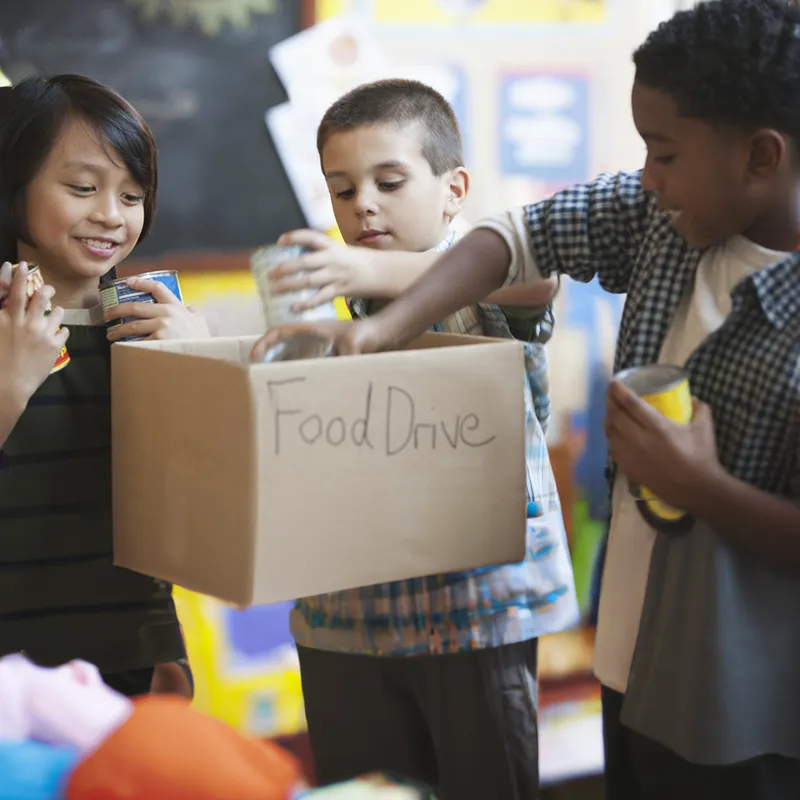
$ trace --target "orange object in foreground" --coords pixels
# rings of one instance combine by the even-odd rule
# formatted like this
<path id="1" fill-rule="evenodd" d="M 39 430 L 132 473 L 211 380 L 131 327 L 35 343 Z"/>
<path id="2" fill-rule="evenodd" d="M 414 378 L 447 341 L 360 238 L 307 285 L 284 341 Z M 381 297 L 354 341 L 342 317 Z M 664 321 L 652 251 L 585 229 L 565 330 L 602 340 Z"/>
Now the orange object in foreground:
<path id="1" fill-rule="evenodd" d="M 193 709 L 187 700 L 171 696 L 148 695 L 136 700 L 133 715 L 73 772 L 67 787 L 66 800 L 232 800 L 286 800 L 300 780 L 300 768 L 294 757 L 276 745 L 263 741 L 246 738 L 226 724 Z"/>

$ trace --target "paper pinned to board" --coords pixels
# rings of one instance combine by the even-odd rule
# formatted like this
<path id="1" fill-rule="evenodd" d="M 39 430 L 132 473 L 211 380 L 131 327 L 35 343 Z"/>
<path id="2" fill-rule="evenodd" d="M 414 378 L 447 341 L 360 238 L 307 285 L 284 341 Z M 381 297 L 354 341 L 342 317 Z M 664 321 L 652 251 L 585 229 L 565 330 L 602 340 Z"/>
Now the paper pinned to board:
<path id="1" fill-rule="evenodd" d="M 288 101 L 268 110 L 265 115 L 266 125 L 308 226 L 322 230 L 328 230 L 336 225 L 325 179 L 321 169 L 316 147 L 315 131 L 319 123 L 307 110 Z"/>
<path id="2" fill-rule="evenodd" d="M 369 27 L 357 18 L 344 16 L 316 24 L 273 46 L 269 53 L 269 59 L 293 103 L 322 105 L 322 110 L 343 93 L 362 83 L 376 79 L 376 75 L 384 74 L 390 65 Z"/>
<path id="3" fill-rule="evenodd" d="M 289 101 L 269 109 L 265 115 L 265 122 L 299 204 L 309 226 L 323 230 L 335 227 L 335 221 L 316 146 L 316 132 L 326 110 L 342 95 L 364 83 L 390 78 L 402 78 L 421 81 L 440 92 L 455 107 L 461 84 L 453 67 L 445 64 L 418 65 L 396 64 L 388 59 L 369 25 L 354 17 L 340 17 L 317 24 L 279 43 L 270 49 L 269 59 L 289 95 Z"/>

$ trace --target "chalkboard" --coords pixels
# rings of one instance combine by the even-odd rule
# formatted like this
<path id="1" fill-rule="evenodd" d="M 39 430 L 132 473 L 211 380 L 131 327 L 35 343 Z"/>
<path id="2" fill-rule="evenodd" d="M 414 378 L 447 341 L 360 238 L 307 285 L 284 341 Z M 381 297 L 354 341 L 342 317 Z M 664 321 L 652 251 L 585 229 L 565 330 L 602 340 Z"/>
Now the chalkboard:
<path id="1" fill-rule="evenodd" d="M 159 147 L 159 192 L 157 217 L 152 234 L 136 251 L 137 256 L 153 256 L 175 251 L 248 249 L 275 239 L 280 233 L 303 224 L 303 218 L 263 120 L 265 111 L 287 97 L 267 58 L 270 46 L 300 30 L 301 4 L 298 0 L 1 0 L 0 11 L 0 66 L 14 82 L 28 74 L 71 72 L 87 75 L 117 90 L 137 108 L 151 124 Z"/>

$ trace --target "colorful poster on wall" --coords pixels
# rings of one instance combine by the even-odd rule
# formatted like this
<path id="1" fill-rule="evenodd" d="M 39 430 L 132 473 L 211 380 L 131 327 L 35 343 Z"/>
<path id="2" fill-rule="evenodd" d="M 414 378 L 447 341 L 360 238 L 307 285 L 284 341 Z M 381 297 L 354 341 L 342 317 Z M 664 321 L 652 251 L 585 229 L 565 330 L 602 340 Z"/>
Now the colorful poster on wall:
<path id="1" fill-rule="evenodd" d="M 234 610 L 211 598 L 175 586 L 174 597 L 186 640 L 189 659 L 195 678 L 195 706 L 202 711 L 223 720 L 246 734 L 263 737 L 290 735 L 305 729 L 305 721 L 298 661 L 288 625 L 289 603 Z"/>
<path id="2" fill-rule="evenodd" d="M 501 76 L 499 96 L 499 161 L 501 174 L 506 177 L 522 177 L 556 187 L 585 180 L 589 177 L 590 161 L 589 122 L 589 81 L 586 76 L 563 73 L 527 72 Z"/>
<path id="3" fill-rule="evenodd" d="M 317 19 L 326 19 L 338 14 L 347 13 L 367 14 L 376 22 L 391 25 L 438 25 L 467 24 L 479 26 L 493 25 L 513 25 L 567 23 L 597 23 L 605 21 L 607 13 L 607 0 L 402 0 L 317 0 L 316 9 Z"/>
<path id="4" fill-rule="evenodd" d="M 556 331 L 548 347 L 551 367 L 551 401 L 559 417 L 558 424 L 571 442 L 573 450 L 572 523 L 571 537 L 573 564 L 579 599 L 584 610 L 588 611 L 590 598 L 589 592 L 597 547 L 605 533 L 608 516 L 608 487 L 605 476 L 607 445 L 604 433 L 605 397 L 612 371 L 617 335 L 625 297 L 605 292 L 596 279 L 587 284 L 579 283 L 564 277 L 555 303 Z M 555 368 L 559 364 L 570 364 L 569 370 Z"/>
<path id="5" fill-rule="evenodd" d="M 269 58 L 287 91 L 289 101 L 270 108 L 265 115 L 266 124 L 309 227 L 327 229 L 335 225 L 326 182 L 321 172 L 316 143 L 316 130 L 325 111 L 336 99 L 361 83 L 388 78 L 416 79 L 438 90 L 452 105 L 464 135 L 467 129 L 467 97 L 464 72 L 460 65 L 449 63 L 416 64 L 396 63 L 388 58 L 372 28 L 353 18 L 341 18 L 321 22 L 271 47 Z"/>
<path id="6" fill-rule="evenodd" d="M 470 138 L 468 96 L 466 84 L 466 77 L 463 69 L 456 65 L 449 65 L 448 70 L 452 77 L 452 90 L 450 95 L 446 96 L 452 107 L 459 125 L 462 136 L 464 156 L 466 163 L 469 164 L 471 160 L 469 153 Z"/>

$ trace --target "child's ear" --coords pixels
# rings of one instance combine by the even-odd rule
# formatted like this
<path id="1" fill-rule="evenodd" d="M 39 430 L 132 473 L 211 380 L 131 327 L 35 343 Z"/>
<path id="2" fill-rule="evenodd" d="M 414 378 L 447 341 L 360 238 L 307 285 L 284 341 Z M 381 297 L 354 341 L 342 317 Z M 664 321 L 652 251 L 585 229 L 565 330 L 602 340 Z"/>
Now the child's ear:
<path id="1" fill-rule="evenodd" d="M 768 129 L 763 129 L 755 132 L 751 137 L 749 143 L 749 154 L 748 173 L 754 179 L 769 179 L 781 168 L 788 152 L 787 143 L 784 137 L 777 131 Z"/>
<path id="2" fill-rule="evenodd" d="M 451 218 L 456 216 L 461 212 L 468 193 L 470 178 L 468 171 L 463 167 L 458 167 L 446 174 L 448 190 L 447 202 L 445 208 L 445 214 Z"/>

